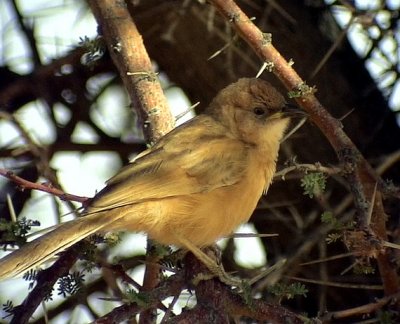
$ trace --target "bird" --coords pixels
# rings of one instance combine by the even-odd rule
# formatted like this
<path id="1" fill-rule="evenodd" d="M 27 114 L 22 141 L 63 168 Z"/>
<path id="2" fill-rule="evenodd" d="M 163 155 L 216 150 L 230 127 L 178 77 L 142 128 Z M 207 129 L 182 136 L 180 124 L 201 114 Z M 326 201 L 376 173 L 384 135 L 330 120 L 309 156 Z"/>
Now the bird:
<path id="1" fill-rule="evenodd" d="M 190 251 L 212 271 L 222 276 L 220 267 L 200 249 L 215 243 L 219 238 L 229 235 L 241 224 L 248 221 L 262 195 L 267 192 L 275 172 L 280 144 L 291 119 L 300 110 L 288 105 L 283 95 L 268 82 L 257 78 L 242 78 L 221 90 L 202 113 L 169 132 L 149 149 L 143 152 L 106 182 L 106 186 L 93 197 L 80 217 L 65 223 L 0 259 L 0 280 L 17 276 L 40 265 L 67 248 L 93 234 L 120 231 L 145 232 L 152 239 L 162 244 L 180 247 Z"/>

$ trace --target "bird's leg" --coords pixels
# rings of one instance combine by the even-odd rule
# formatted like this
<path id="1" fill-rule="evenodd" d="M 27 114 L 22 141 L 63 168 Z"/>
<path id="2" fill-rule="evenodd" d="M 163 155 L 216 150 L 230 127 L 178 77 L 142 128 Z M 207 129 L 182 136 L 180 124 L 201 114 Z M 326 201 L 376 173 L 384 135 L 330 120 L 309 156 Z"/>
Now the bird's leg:
<path id="1" fill-rule="evenodd" d="M 194 254 L 198 260 L 200 260 L 209 270 L 213 275 L 219 277 L 220 281 L 230 286 L 242 287 L 242 281 L 234 278 L 228 275 L 224 270 L 222 266 L 217 264 L 212 258 L 207 255 L 199 248 L 190 241 L 185 238 L 175 234 L 175 239 L 179 242 L 181 246 L 185 248 Z"/>

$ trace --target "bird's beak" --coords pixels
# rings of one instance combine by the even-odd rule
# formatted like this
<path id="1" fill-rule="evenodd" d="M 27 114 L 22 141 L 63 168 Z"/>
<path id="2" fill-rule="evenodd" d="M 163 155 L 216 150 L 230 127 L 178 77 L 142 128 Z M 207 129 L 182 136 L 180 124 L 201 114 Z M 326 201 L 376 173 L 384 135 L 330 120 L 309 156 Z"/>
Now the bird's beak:
<path id="1" fill-rule="evenodd" d="M 283 142 L 292 135 L 306 122 L 308 115 L 306 112 L 295 105 L 291 104 L 285 104 L 284 108 L 282 110 L 281 115 L 285 117 L 296 118 L 300 118 L 300 120 L 296 122 L 296 125 L 281 139 L 281 143 Z"/>
<path id="2" fill-rule="evenodd" d="M 285 105 L 282 110 L 282 115 L 285 117 L 296 117 L 300 118 L 305 117 L 305 119 L 308 115 L 306 112 L 295 105 L 287 103 Z"/>

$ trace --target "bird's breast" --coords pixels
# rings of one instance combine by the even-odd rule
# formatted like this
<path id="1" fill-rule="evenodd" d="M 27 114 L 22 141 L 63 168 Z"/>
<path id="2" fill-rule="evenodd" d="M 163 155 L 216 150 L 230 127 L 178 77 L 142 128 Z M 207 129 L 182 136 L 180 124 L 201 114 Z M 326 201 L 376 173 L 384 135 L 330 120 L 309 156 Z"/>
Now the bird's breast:
<path id="1" fill-rule="evenodd" d="M 205 192 L 170 197 L 142 202 L 136 205 L 119 209 L 123 215 L 113 225 L 111 230 L 121 230 L 142 231 L 148 233 L 151 238 L 163 244 L 180 245 L 176 240 L 176 234 L 189 240 L 194 244 L 201 247 L 213 244 L 217 240 L 232 233 L 240 224 L 248 221 L 256 207 L 257 203 L 266 187 L 270 184 L 275 168 L 275 161 L 266 164 L 255 158 L 249 158 L 248 166 L 240 180 L 234 184 L 221 186 Z"/>
<path id="2" fill-rule="evenodd" d="M 174 234 L 178 234 L 188 239 L 197 246 L 205 246 L 210 245 L 220 238 L 231 234 L 240 224 L 245 222 L 249 219 L 256 207 L 258 201 L 261 196 L 266 185 L 271 180 L 265 179 L 265 171 L 259 166 L 253 165 L 241 180 L 237 183 L 232 185 L 220 187 L 210 191 L 191 195 L 168 198 L 154 203 L 151 207 L 153 212 L 149 216 L 154 225 L 144 230 L 154 239 L 165 244 L 177 244 L 174 240 Z"/>

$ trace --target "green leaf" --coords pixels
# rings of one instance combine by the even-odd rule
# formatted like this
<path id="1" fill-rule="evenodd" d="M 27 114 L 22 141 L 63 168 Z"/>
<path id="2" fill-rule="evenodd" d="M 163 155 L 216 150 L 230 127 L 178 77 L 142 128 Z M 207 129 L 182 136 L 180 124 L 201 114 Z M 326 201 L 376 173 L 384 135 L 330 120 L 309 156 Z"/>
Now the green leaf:
<path id="1" fill-rule="evenodd" d="M 269 292 L 281 298 L 292 299 L 296 296 L 299 295 L 305 297 L 308 292 L 308 290 L 305 286 L 304 284 L 298 283 L 293 283 L 288 285 L 286 284 L 278 283 L 273 286 L 269 288 Z"/>
<path id="2" fill-rule="evenodd" d="M 325 191 L 326 185 L 326 176 L 321 172 L 315 172 L 307 174 L 301 179 L 301 185 L 304 189 L 304 195 L 308 195 L 311 199 L 315 196 L 319 196 Z"/>

